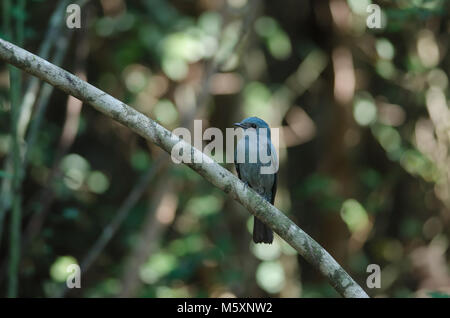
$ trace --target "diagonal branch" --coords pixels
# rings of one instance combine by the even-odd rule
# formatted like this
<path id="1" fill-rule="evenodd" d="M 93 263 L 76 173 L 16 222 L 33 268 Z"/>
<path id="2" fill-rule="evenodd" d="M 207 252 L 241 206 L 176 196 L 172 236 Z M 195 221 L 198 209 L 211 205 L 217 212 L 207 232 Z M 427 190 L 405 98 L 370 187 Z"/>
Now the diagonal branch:
<path id="1" fill-rule="evenodd" d="M 135 132 L 170 153 L 174 145 L 181 143 L 184 151 L 192 154 L 193 163 L 186 164 L 201 175 L 212 184 L 225 192 L 240 203 L 271 228 L 294 248 L 311 264 L 325 276 L 336 290 L 344 297 L 368 297 L 364 290 L 356 283 L 334 259 L 331 255 L 280 211 L 265 200 L 250 188 L 245 186 L 238 178 L 197 149 L 176 136 L 153 120 L 127 105 L 86 82 L 41 58 L 6 41 L 0 39 L 0 59 L 36 76 L 67 93 L 89 104 L 99 111 L 128 127 Z"/>

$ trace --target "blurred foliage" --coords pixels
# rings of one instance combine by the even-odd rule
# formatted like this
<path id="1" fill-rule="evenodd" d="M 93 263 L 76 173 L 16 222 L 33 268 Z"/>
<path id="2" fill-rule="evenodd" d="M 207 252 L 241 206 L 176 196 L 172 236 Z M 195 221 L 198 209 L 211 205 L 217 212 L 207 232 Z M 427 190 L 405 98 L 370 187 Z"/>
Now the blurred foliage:
<path id="1" fill-rule="evenodd" d="M 373 297 L 450 297 L 449 225 L 450 217 L 450 123 L 448 75 L 449 66 L 450 2 L 442 0 L 383 0 L 283 1 L 218 0 L 210 1 L 153 0 L 149 1 L 93 0 L 83 7 L 82 30 L 76 30 L 62 67 L 72 72 L 78 71 L 77 50 L 84 41 L 90 51 L 81 62 L 89 82 L 156 120 L 170 130 L 184 124 L 204 93 L 206 110 L 195 117 L 204 119 L 203 129 L 212 126 L 224 129 L 247 116 L 259 116 L 280 129 L 280 172 L 276 205 L 329 251 Z M 71 132 L 74 140 L 64 152 L 67 95 L 55 90 L 33 148 L 23 185 L 23 227 L 24 246 L 20 268 L 20 296 L 58 296 L 67 276 L 66 267 L 72 263 L 81 264 L 103 230 L 108 228 L 140 177 L 150 169 L 158 170 L 115 234 L 82 278 L 82 288 L 68 291 L 66 296 L 91 297 L 131 296 L 146 297 L 338 297 L 337 292 L 278 236 L 271 246 L 251 244 L 252 221 L 247 212 L 188 168 L 170 163 L 166 168 L 157 168 L 158 157 L 171 161 L 146 141 L 92 109 L 84 106 Z M 27 1 L 25 13 L 12 6 L 10 18 L 25 19 L 26 49 L 36 53 L 45 38 L 47 19 L 55 9 L 56 1 Z M 10 147 L 9 128 L 8 73 L 5 65 L 0 65 L 0 182 L 12 177 L 5 167 Z M 5 293 L 10 218 L 7 213 L 0 246 L 0 296 Z M 383 25 L 379 30 L 366 27 L 367 8 L 372 2 L 381 6 Z M 369 290 L 365 285 L 369 263 L 381 266 L 381 288 Z M 29 228 L 36 229 L 35 236 L 30 236 Z"/>

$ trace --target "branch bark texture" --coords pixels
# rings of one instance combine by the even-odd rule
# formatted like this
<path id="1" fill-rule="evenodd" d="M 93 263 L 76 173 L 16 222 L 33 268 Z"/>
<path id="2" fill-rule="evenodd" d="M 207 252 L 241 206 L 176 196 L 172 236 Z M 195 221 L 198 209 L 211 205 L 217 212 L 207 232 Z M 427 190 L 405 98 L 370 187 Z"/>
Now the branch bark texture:
<path id="1" fill-rule="evenodd" d="M 286 241 L 313 266 L 322 273 L 342 296 L 349 298 L 367 298 L 368 296 L 365 292 L 334 259 L 328 252 L 280 211 L 265 200 L 250 188 L 245 186 L 238 178 L 197 149 L 186 143 L 159 124 L 131 107 L 66 71 L 29 52 L 18 47 L 0 38 L 0 59 L 17 67 L 45 81 L 67 93 L 89 104 L 99 111 L 128 127 L 139 135 L 156 144 L 170 154 L 173 147 L 179 142 L 183 142 L 183 151 L 188 151 L 192 156 L 192 163 L 186 164 L 215 186 L 219 188 L 241 204 L 270 227 L 282 238 Z"/>

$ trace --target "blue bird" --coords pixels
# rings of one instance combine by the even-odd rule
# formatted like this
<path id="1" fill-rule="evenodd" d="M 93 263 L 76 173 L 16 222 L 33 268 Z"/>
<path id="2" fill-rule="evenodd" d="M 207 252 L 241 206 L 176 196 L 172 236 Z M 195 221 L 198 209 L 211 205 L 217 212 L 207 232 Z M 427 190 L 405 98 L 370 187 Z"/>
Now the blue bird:
<path id="1" fill-rule="evenodd" d="M 244 137 L 238 141 L 235 153 L 235 166 L 239 178 L 273 205 L 277 188 L 277 170 L 269 169 L 270 173 L 263 172 L 262 167 L 271 168 L 275 165 L 278 169 L 278 163 L 275 149 L 271 141 L 271 134 L 269 125 L 262 119 L 255 117 L 249 117 L 239 123 L 233 124 L 244 129 Z M 267 243 L 271 244 L 273 241 L 273 233 L 271 229 L 254 216 L 253 239 L 254 243 Z M 266 161 L 270 156 L 270 162 Z M 260 153 L 260 147 L 261 149 L 262 156 Z M 267 159 L 261 160 L 265 157 Z"/>

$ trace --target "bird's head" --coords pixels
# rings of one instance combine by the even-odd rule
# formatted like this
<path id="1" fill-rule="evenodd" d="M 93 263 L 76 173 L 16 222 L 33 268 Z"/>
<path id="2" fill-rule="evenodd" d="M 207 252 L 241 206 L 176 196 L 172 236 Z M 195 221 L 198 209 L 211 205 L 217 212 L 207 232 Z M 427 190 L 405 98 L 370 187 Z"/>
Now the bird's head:
<path id="1" fill-rule="evenodd" d="M 239 123 L 235 123 L 234 126 L 240 127 L 244 129 L 244 130 L 249 129 L 256 129 L 257 131 L 261 128 L 266 128 L 269 132 L 270 130 L 270 128 L 268 124 L 263 120 L 257 117 L 250 117 L 245 119 Z"/>

